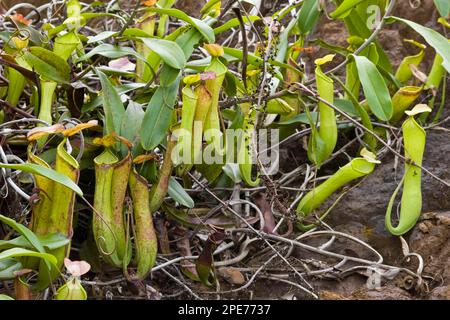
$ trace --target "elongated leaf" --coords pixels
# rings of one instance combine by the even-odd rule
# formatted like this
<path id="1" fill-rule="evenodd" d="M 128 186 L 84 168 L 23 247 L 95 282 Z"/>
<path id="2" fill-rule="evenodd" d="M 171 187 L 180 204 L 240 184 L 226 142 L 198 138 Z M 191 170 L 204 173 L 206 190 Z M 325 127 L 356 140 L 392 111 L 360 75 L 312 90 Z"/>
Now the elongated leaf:
<path id="1" fill-rule="evenodd" d="M 317 22 L 320 15 L 319 6 L 319 0 L 305 0 L 300 10 L 299 15 L 298 22 L 298 26 L 300 30 L 304 35 L 310 32 Z"/>
<path id="2" fill-rule="evenodd" d="M 50 234 L 43 236 L 37 236 L 38 239 L 41 245 L 49 250 L 53 250 L 64 246 L 70 243 L 70 239 L 59 233 L 54 234 Z M 15 247 L 19 247 L 27 249 L 33 249 L 34 247 L 27 238 L 23 236 L 18 237 L 10 240 L 0 240 L 0 250 L 9 249 Z"/>
<path id="3" fill-rule="evenodd" d="M 70 68 L 66 61 L 51 51 L 43 48 L 37 47 L 32 47 L 29 52 L 25 52 L 23 55 L 24 60 L 43 78 L 47 80 L 52 80 L 56 82 L 65 83 L 69 81 Z"/>
<path id="4" fill-rule="evenodd" d="M 78 58 L 77 62 L 83 61 L 88 59 L 95 55 L 100 55 L 109 58 L 114 59 L 126 56 L 128 55 L 133 56 L 142 60 L 146 60 L 138 54 L 133 48 L 116 46 L 109 44 L 104 43 L 97 46 L 90 51 L 86 54 Z"/>
<path id="5" fill-rule="evenodd" d="M 175 178 L 171 177 L 170 178 L 169 180 L 168 193 L 172 198 L 174 200 L 185 207 L 192 208 L 194 207 L 194 201 L 184 189 L 178 182 Z"/>
<path id="6" fill-rule="evenodd" d="M 46 49 L 39 47 L 31 47 L 30 49 L 30 53 L 34 55 L 48 64 L 56 69 L 60 74 L 64 76 L 68 76 L 71 70 L 69 65 L 68 64 L 65 60 L 55 53 Z"/>
<path id="7" fill-rule="evenodd" d="M 20 262 L 13 259 L 5 259 L 7 260 L 0 261 L 0 280 L 6 280 L 15 278 L 15 272 L 20 270 L 23 269 L 23 265 Z"/>
<path id="8" fill-rule="evenodd" d="M 15 248 L 7 250 L 6 250 L 0 253 L 0 261 L 13 258 L 20 257 L 35 257 L 43 259 L 48 262 L 55 267 L 56 267 L 57 261 L 56 257 L 52 255 L 47 253 L 43 253 L 30 250 L 21 248 Z"/>
<path id="9" fill-rule="evenodd" d="M 355 6 L 356 6 L 364 1 L 368 1 L 366 0 L 344 0 L 342 4 L 333 12 L 329 15 L 333 18 L 336 19 L 341 19 L 346 17 L 351 13 Z"/>
<path id="10" fill-rule="evenodd" d="M 110 13 L 100 13 L 89 12 L 85 13 L 82 13 L 80 16 L 86 20 L 87 20 L 100 17 L 112 17 L 122 21 L 125 25 L 127 23 L 126 19 L 125 19 L 119 15 L 114 14 Z"/>
<path id="11" fill-rule="evenodd" d="M 425 39 L 428 44 L 434 48 L 439 55 L 441 55 L 444 60 L 443 64 L 442 64 L 445 69 L 450 73 L 450 42 L 443 36 L 439 33 L 431 29 L 411 21 L 397 17 L 390 17 L 390 19 L 396 20 L 405 23 L 421 35 Z"/>
<path id="12" fill-rule="evenodd" d="M 368 13 L 360 14 L 359 10 L 354 10 L 351 15 L 347 16 L 344 20 L 347 27 L 348 31 L 351 36 L 357 36 L 363 39 L 369 38 L 373 31 L 369 29 L 367 25 Z M 389 58 L 377 40 L 373 41 L 376 44 L 379 57 L 379 61 L 377 65 L 382 68 L 389 72 L 392 72 L 392 66 Z"/>
<path id="13" fill-rule="evenodd" d="M 106 134 L 110 134 L 114 132 L 119 134 L 121 130 L 121 124 L 125 114 L 125 109 L 122 102 L 120 97 L 115 88 L 105 74 L 97 69 L 97 73 L 100 79 L 101 84 L 102 88 L 102 95 L 103 105 L 105 116 L 105 124 Z"/>
<path id="14" fill-rule="evenodd" d="M 225 55 L 226 55 L 237 58 L 237 59 L 242 60 L 243 56 L 243 52 L 242 50 L 224 46 L 223 48 Z M 263 63 L 263 59 L 251 53 L 247 53 L 247 63 L 255 66 L 259 66 Z M 296 72 L 300 71 L 291 65 L 277 61 L 273 59 L 269 59 L 269 63 L 279 67 L 292 70 Z M 227 59 L 228 61 L 228 56 Z"/>
<path id="15" fill-rule="evenodd" d="M 88 38 L 90 39 L 87 42 L 88 44 L 97 42 L 105 40 L 117 34 L 117 32 L 113 31 L 105 31 L 93 36 Z"/>
<path id="16" fill-rule="evenodd" d="M 389 91 L 382 76 L 374 64 L 364 56 L 358 56 L 352 55 L 355 60 L 359 76 L 365 96 L 371 110 L 380 120 L 385 121 L 389 120 L 393 114 L 393 107 Z"/>
<path id="17" fill-rule="evenodd" d="M 179 77 L 169 86 L 161 86 L 156 90 L 147 107 L 143 121 L 140 133 L 142 141 L 141 142 L 145 150 L 152 150 L 161 142 L 166 135 L 169 128 L 173 110 L 176 101 L 180 79 Z"/>
<path id="18" fill-rule="evenodd" d="M 446 0 L 434 0 L 435 5 L 441 16 L 442 17 L 448 17 L 450 14 L 450 1 Z"/>
<path id="19" fill-rule="evenodd" d="M 114 87 L 119 95 L 125 94 L 131 91 L 145 87 L 147 85 L 144 83 L 127 83 L 122 85 Z M 85 104 L 82 108 L 82 112 L 89 112 L 93 110 L 102 104 L 103 100 L 102 96 L 100 95 L 96 97 L 90 102 Z"/>
<path id="20" fill-rule="evenodd" d="M 43 246 L 35 234 L 29 229 L 23 225 L 10 218 L 7 217 L 0 214 L 0 221 L 6 224 L 12 228 L 14 230 L 20 234 L 31 244 L 33 248 L 40 252 L 45 252 L 45 250 Z"/>
<path id="21" fill-rule="evenodd" d="M 0 163 L 0 167 L 9 169 L 18 170 L 29 173 L 40 175 L 52 180 L 63 185 L 72 190 L 80 196 L 83 196 L 83 192 L 70 178 L 65 175 L 58 172 L 52 169 L 44 167 L 40 165 L 28 163 L 20 164 L 8 164 Z"/>
<path id="22" fill-rule="evenodd" d="M 171 16 L 177 18 L 186 22 L 190 24 L 201 33 L 204 38 L 210 43 L 215 43 L 215 35 L 214 30 L 203 21 L 189 16 L 181 10 L 175 9 L 167 9 L 150 7 L 145 9 L 145 11 L 150 12 L 154 12 Z"/>
<path id="23" fill-rule="evenodd" d="M 144 44 L 161 57 L 162 60 L 168 65 L 172 67 L 177 69 L 181 69 L 185 66 L 186 62 L 186 58 L 183 51 L 177 43 L 173 41 L 164 40 L 160 39 L 152 38 L 140 38 Z"/>
<path id="24" fill-rule="evenodd" d="M 0 300 L 3 301 L 10 300 L 14 300 L 13 298 L 9 296 L 4 294 L 0 294 Z"/>
<path id="25" fill-rule="evenodd" d="M 139 134 L 145 113 L 143 110 L 141 105 L 132 101 L 130 101 L 127 107 L 125 115 L 122 122 L 121 128 L 120 135 L 133 143 L 132 155 L 137 157 L 139 150 L 143 150 L 140 144 L 140 138 Z M 128 153 L 128 148 L 124 145 L 122 145 L 121 148 L 122 155 L 124 156 Z"/>
<path id="26" fill-rule="evenodd" d="M 214 28 L 214 32 L 216 35 L 228 30 L 232 28 L 238 27 L 240 24 L 238 18 L 234 18 L 227 21 L 227 22 L 222 25 L 218 27 Z M 259 16 L 244 16 L 243 19 L 244 23 L 246 23 L 250 21 L 252 22 L 257 21 L 261 19 Z"/>

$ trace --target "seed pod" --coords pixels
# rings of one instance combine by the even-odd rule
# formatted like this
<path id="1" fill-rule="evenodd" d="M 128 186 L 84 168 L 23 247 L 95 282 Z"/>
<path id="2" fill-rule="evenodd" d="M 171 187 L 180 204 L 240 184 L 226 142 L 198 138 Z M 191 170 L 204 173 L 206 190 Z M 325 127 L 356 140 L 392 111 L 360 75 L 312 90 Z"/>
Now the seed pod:
<path id="1" fill-rule="evenodd" d="M 124 205 L 126 192 L 131 166 L 131 155 L 129 154 L 120 162 L 108 147 L 105 151 L 94 159 L 95 167 L 96 181 L 94 199 L 94 205 L 95 211 L 93 217 L 93 228 L 95 240 L 98 248 L 105 261 L 116 267 L 121 268 L 124 262 L 128 264 L 130 257 L 131 250 L 126 238 L 126 226 L 124 216 Z"/>
<path id="2" fill-rule="evenodd" d="M 334 192 L 345 185 L 354 180 L 365 176 L 373 172 L 376 163 L 379 163 L 373 154 L 365 149 L 360 152 L 364 157 L 355 158 L 340 169 L 324 182 L 306 194 L 302 199 L 297 208 L 297 212 L 300 219 L 311 214 L 313 210 L 317 208 Z M 307 230 L 315 226 L 312 225 L 306 226 L 300 223 L 298 226 L 300 230 Z"/>
<path id="3" fill-rule="evenodd" d="M 149 205 L 150 201 L 148 184 L 146 179 L 133 170 L 130 175 L 129 182 L 130 191 L 133 204 L 133 213 L 135 229 L 135 236 L 134 236 L 136 251 L 136 260 L 137 268 L 136 279 L 144 279 L 148 274 L 155 263 L 157 251 L 157 239 L 153 224 L 152 216 Z"/>
<path id="4" fill-rule="evenodd" d="M 402 180 L 394 192 L 389 202 L 386 214 L 385 224 L 387 229 L 394 235 L 401 235 L 413 228 L 420 216 L 422 205 L 421 182 L 421 168 L 423 156 L 425 147 L 426 137 L 426 131 L 415 121 L 414 116 L 423 112 L 429 112 L 432 110 L 427 105 L 419 104 L 410 111 L 406 111 L 409 117 L 404 122 L 402 126 L 404 144 L 405 156 L 409 161 L 405 162 L 405 172 Z M 399 221 L 397 226 L 393 227 L 391 220 L 391 214 L 395 199 L 403 184 L 403 189 Z"/>

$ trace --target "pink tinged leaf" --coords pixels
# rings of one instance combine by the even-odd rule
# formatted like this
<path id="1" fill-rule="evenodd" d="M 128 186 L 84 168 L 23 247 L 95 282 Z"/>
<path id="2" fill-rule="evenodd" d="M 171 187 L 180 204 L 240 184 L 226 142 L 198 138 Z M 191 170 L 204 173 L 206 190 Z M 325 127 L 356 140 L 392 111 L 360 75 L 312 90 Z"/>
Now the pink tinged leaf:
<path id="1" fill-rule="evenodd" d="M 109 67 L 117 70 L 124 71 L 134 71 L 136 66 L 134 63 L 130 62 L 128 58 L 127 57 L 124 57 L 113 60 L 111 60 L 108 64 Z"/>
<path id="2" fill-rule="evenodd" d="M 91 267 L 90 264 L 85 261 L 71 261 L 70 259 L 66 258 L 64 260 L 64 264 L 67 270 L 71 275 L 75 277 L 79 277 L 85 274 L 89 271 Z"/>
<path id="3" fill-rule="evenodd" d="M 200 74 L 200 78 L 202 81 L 209 80 L 214 80 L 216 77 L 216 73 L 212 71 L 206 71 L 208 72 L 204 72 Z"/>
<path id="4" fill-rule="evenodd" d="M 274 232 L 275 226 L 276 228 L 276 223 L 275 218 L 272 211 L 271 206 L 267 200 L 263 195 L 259 194 L 256 198 L 255 201 L 257 205 L 263 213 L 264 219 L 264 224 L 263 231 L 272 234 L 277 234 L 277 232 Z"/>

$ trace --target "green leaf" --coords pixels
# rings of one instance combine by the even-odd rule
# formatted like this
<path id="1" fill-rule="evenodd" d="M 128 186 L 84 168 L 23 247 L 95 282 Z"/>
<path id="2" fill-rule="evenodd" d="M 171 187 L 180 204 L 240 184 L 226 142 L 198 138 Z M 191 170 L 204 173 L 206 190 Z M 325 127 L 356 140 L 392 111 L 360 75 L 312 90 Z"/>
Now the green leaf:
<path id="1" fill-rule="evenodd" d="M 142 141 L 141 142 L 145 150 L 153 150 L 165 137 L 169 128 L 172 117 L 173 108 L 177 98 L 180 77 L 169 86 L 161 86 L 156 90 L 147 107 L 143 121 L 140 133 Z"/>
<path id="2" fill-rule="evenodd" d="M 300 124 L 298 123 L 305 124 L 310 124 L 310 122 L 306 113 L 301 113 L 287 120 L 276 123 L 276 125 L 284 126 L 285 125 Z M 310 112 L 311 117 L 314 123 L 316 123 L 318 120 L 318 112 Z"/>
<path id="3" fill-rule="evenodd" d="M 42 253 L 46 251 L 45 250 L 43 246 L 35 234 L 29 229 L 28 228 L 12 219 L 0 214 L 0 221 L 4 223 L 23 236 L 32 246 L 34 248 L 38 251 Z"/>
<path id="4" fill-rule="evenodd" d="M 122 35 L 124 37 L 130 38 L 147 37 L 151 37 L 151 35 L 145 31 L 141 29 L 137 28 L 126 28 Z"/>
<path id="5" fill-rule="evenodd" d="M 238 59 L 241 60 L 243 59 L 243 52 L 242 50 L 224 46 L 223 48 L 225 55 L 227 55 Z M 247 63 L 255 66 L 259 66 L 263 64 L 263 59 L 259 57 L 254 54 L 249 52 L 248 54 L 247 52 Z M 269 59 L 269 63 L 275 66 L 283 68 L 292 70 L 296 72 L 301 72 L 291 65 L 277 61 L 273 59 Z M 283 77 L 277 74 L 275 76 L 280 78 L 281 80 L 282 78 Z M 227 60 L 232 60 L 227 57 L 226 56 Z"/>
<path id="6" fill-rule="evenodd" d="M 184 21 L 188 23 L 198 30 L 206 40 L 210 43 L 215 43 L 215 33 L 213 29 L 203 21 L 189 16 L 182 11 L 177 9 L 170 9 L 156 8 L 152 7 L 150 8 L 146 8 L 145 11 L 168 15 Z"/>
<path id="7" fill-rule="evenodd" d="M 50 254 L 46 253 L 38 252 L 26 249 L 20 248 L 12 248 L 14 249 L 9 249 L 4 251 L 0 253 L 0 261 L 18 257 L 36 257 L 44 260 L 48 262 L 52 265 L 57 268 L 56 263 L 57 265 L 57 261 L 56 257 Z"/>
<path id="8" fill-rule="evenodd" d="M 40 175 L 48 178 L 49 179 L 61 184 L 72 190 L 80 196 L 84 196 L 82 190 L 67 176 L 52 169 L 44 167 L 40 165 L 28 163 L 20 164 L 8 164 L 0 163 L 0 168 L 4 168 L 23 171 L 24 172 Z"/>
<path id="9" fill-rule="evenodd" d="M 358 117 L 359 115 L 353 104 L 350 100 L 344 99 L 335 99 L 334 101 L 334 105 L 340 110 L 344 112 L 353 117 Z"/>
<path id="10" fill-rule="evenodd" d="M 395 20 L 405 23 L 422 36 L 430 46 L 432 46 L 436 51 L 444 59 L 443 66 L 450 73 L 450 42 L 443 36 L 439 33 L 431 29 L 411 21 L 397 17 L 389 17 L 389 18 Z"/>
<path id="11" fill-rule="evenodd" d="M 306 34 L 311 31 L 317 22 L 320 15 L 319 4 L 319 0 L 305 0 L 300 10 L 299 15 L 298 22 L 298 26 L 302 34 Z"/>
<path id="12" fill-rule="evenodd" d="M 194 206 L 194 201 L 184 189 L 178 182 L 175 178 L 171 177 L 170 177 L 169 181 L 168 192 L 172 199 L 182 205 L 189 208 L 193 208 Z"/>
<path id="13" fill-rule="evenodd" d="M 87 20 L 100 17 L 112 17 L 122 21 L 123 25 L 124 24 L 128 23 L 126 22 L 128 21 L 119 15 L 114 14 L 110 13 L 100 13 L 88 12 L 86 13 L 82 13 L 80 16 L 86 20 Z"/>
<path id="14" fill-rule="evenodd" d="M 90 39 L 86 42 L 89 44 L 105 40 L 117 34 L 117 32 L 113 31 L 105 31 L 91 37 L 88 38 Z"/>
<path id="15" fill-rule="evenodd" d="M 119 134 L 121 130 L 121 124 L 125 114 L 125 109 L 122 102 L 120 97 L 115 88 L 105 74 L 97 69 L 97 73 L 100 79 L 101 84 L 102 88 L 102 95 L 103 105 L 105 116 L 105 126 L 106 134 L 110 134 L 114 132 Z"/>
<path id="16" fill-rule="evenodd" d="M 377 118 L 383 121 L 389 120 L 393 114 L 393 108 L 390 95 L 384 79 L 374 64 L 370 60 L 363 56 L 359 56 L 351 55 L 354 57 L 356 64 L 360 81 L 362 85 L 364 93 L 370 108 Z"/>
<path id="17" fill-rule="evenodd" d="M 434 0 L 435 5 L 440 15 L 440 16 L 445 18 L 449 16 L 450 14 L 450 1 L 448 0 Z"/>
<path id="18" fill-rule="evenodd" d="M 20 270 L 23 269 L 23 265 L 18 261 L 14 259 L 5 259 L 7 260 L 0 261 L 0 280 L 7 280 L 15 278 L 15 272 Z"/>
<path id="19" fill-rule="evenodd" d="M 146 83 L 128 83 L 117 86 L 114 87 L 119 95 L 125 94 L 131 91 L 142 88 L 146 86 Z M 83 106 L 81 111 L 84 112 L 89 112 L 93 110 L 99 106 L 103 103 L 103 99 L 101 95 L 96 96 L 91 102 L 87 103 Z"/>
<path id="20" fill-rule="evenodd" d="M 363 39 L 369 38 L 372 32 L 367 26 L 368 13 L 362 14 L 358 10 L 354 10 L 351 15 L 347 16 L 344 20 L 349 33 L 352 36 L 357 36 Z M 373 41 L 376 45 L 379 58 L 378 67 L 381 67 L 387 71 L 392 73 L 392 66 L 389 58 L 377 40 Z"/>
<path id="21" fill-rule="evenodd" d="M 145 113 L 143 110 L 141 105 L 133 101 L 130 101 L 127 107 L 122 123 L 121 127 L 120 136 L 124 137 L 133 143 L 132 155 L 137 156 L 140 148 L 141 150 L 139 131 L 140 133 L 142 123 Z M 128 148 L 124 145 L 121 146 L 122 155 L 126 155 Z"/>
<path id="22" fill-rule="evenodd" d="M 232 28 L 238 27 L 240 25 L 239 20 L 238 18 L 234 18 L 227 21 L 227 22 L 218 27 L 214 28 L 214 32 L 216 35 L 228 30 Z M 252 22 L 257 21 L 261 19 L 259 16 L 255 16 L 251 15 L 253 16 L 244 16 L 242 17 L 245 24 L 246 23 L 250 21 Z"/>
<path id="23" fill-rule="evenodd" d="M 31 47 L 29 52 L 25 52 L 23 55 L 24 60 L 43 78 L 47 80 L 50 80 L 61 83 L 67 83 L 70 78 L 70 68 L 68 64 L 65 60 L 54 53 L 46 49 L 39 47 Z"/>
<path id="24" fill-rule="evenodd" d="M 116 46 L 109 44 L 105 43 L 97 46 L 90 51 L 86 54 L 78 58 L 77 62 L 83 61 L 88 59 L 95 55 L 100 55 L 112 59 L 114 59 L 130 55 L 145 61 L 145 59 L 138 54 L 133 48 Z"/>
<path id="25" fill-rule="evenodd" d="M 236 163 L 228 163 L 224 165 L 222 169 L 227 176 L 236 184 L 238 184 L 242 182 L 241 171 L 240 173 L 239 165 Z"/>
<path id="26" fill-rule="evenodd" d="M 46 248 L 49 250 L 53 250 L 58 248 L 63 247 L 70 243 L 70 239 L 60 233 L 56 233 L 52 234 L 48 234 L 43 236 L 36 236 L 44 248 Z M 27 249 L 33 249 L 34 246 L 23 236 L 20 236 L 10 240 L 0 240 L 0 250 L 9 249 L 15 247 L 19 247 Z"/>
<path id="27" fill-rule="evenodd" d="M 144 44 L 154 52 L 159 55 L 164 62 L 168 65 L 172 67 L 177 69 L 181 69 L 185 66 L 186 62 L 186 58 L 183 51 L 177 43 L 173 41 L 164 40 L 160 39 L 152 38 L 140 38 Z"/>
<path id="28" fill-rule="evenodd" d="M 342 4 L 338 6 L 336 10 L 329 15 L 334 19 L 342 19 L 346 17 L 351 13 L 355 6 L 356 6 L 362 2 L 368 0 L 344 0 Z"/>
<path id="29" fill-rule="evenodd" d="M 13 298 L 9 296 L 4 294 L 0 294 L 0 300 L 3 301 L 10 300 L 14 300 Z"/>

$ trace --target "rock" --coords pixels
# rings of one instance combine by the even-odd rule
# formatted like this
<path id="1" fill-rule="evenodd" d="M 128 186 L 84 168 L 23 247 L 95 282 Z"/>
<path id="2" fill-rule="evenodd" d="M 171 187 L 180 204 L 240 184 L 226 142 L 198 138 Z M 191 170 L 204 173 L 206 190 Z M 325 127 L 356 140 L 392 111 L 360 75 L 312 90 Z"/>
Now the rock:
<path id="1" fill-rule="evenodd" d="M 423 215 L 422 220 L 411 233 L 409 240 L 410 251 L 421 255 L 424 261 L 424 274 L 434 277 L 436 282 L 441 284 L 450 285 L 450 271 L 448 267 L 450 264 L 450 212 L 431 212 Z"/>
<path id="2" fill-rule="evenodd" d="M 430 300 L 450 300 L 450 286 L 440 286 L 442 287 L 435 288 L 431 293 L 429 297 Z"/>

